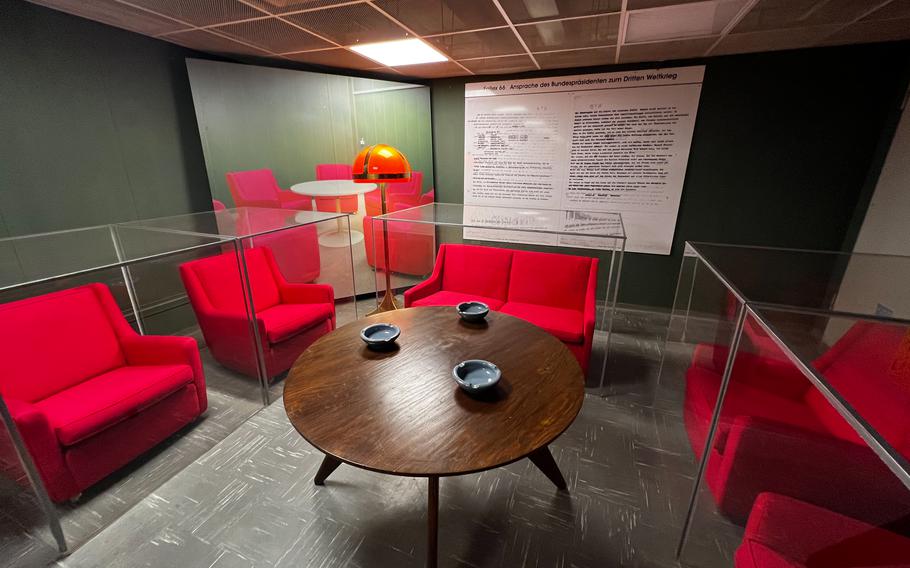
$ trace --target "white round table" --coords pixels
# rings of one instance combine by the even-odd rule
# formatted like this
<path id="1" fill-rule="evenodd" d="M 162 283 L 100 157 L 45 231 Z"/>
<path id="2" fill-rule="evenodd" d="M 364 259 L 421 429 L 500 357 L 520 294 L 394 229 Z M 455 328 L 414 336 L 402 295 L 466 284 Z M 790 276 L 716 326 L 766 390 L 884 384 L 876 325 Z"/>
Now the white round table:
<path id="1" fill-rule="evenodd" d="M 365 194 L 376 189 L 378 185 L 371 183 L 356 183 L 351 180 L 317 180 L 295 184 L 289 189 L 294 193 L 307 196 L 320 197 L 334 197 L 336 204 L 336 212 L 341 213 L 341 198 L 345 196 Z M 339 219 L 336 231 L 322 233 L 319 237 L 319 243 L 324 246 L 331 247 L 343 247 L 361 242 L 364 237 L 361 232 L 351 229 L 349 233 L 347 228 L 343 224 L 343 220 Z"/>

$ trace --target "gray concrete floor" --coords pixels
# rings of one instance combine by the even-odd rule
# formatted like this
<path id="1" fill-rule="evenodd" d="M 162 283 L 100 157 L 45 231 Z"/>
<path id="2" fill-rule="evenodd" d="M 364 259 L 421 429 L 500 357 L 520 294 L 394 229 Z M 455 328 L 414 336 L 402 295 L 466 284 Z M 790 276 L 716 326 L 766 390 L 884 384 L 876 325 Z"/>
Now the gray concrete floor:
<path id="1" fill-rule="evenodd" d="M 680 381 L 657 381 L 665 315 L 624 311 L 617 320 L 608 369 L 609 397 L 588 396 L 578 420 L 550 447 L 569 483 L 569 494 L 559 493 L 527 460 L 484 473 L 441 480 L 440 565 L 449 567 L 538 566 L 542 567 L 677 566 L 674 555 L 693 482 L 695 466 L 682 423 L 682 391 Z M 342 466 L 323 488 L 311 484 L 322 455 L 300 438 L 287 421 L 281 400 L 259 413 L 59 564 L 66 568 L 140 566 L 282 567 L 287 566 L 415 567 L 424 565 L 426 480 L 387 476 Z M 738 535 L 735 528 L 693 540 L 713 558 L 711 565 L 727 565 Z M 682 353 L 675 364 L 684 365 L 688 354 Z"/>

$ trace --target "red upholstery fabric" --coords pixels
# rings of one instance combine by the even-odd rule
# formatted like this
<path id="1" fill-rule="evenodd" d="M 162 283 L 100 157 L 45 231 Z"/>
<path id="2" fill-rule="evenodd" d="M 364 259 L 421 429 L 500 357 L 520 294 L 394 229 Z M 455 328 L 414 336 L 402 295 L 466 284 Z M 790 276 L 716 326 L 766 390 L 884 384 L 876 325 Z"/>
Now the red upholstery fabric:
<path id="1" fill-rule="evenodd" d="M 72 497 L 188 424 L 206 408 L 205 383 L 196 343 L 192 338 L 139 336 L 129 325 L 107 288 L 100 284 L 93 284 L 0 305 L 0 391 L 52 500 L 60 502 Z M 167 402 L 183 392 L 177 409 Z"/>
<path id="2" fill-rule="evenodd" d="M 315 197 L 316 210 L 322 212 L 334 212 L 339 211 L 343 213 L 356 213 L 359 208 L 357 195 L 347 195 L 339 198 L 331 197 Z M 316 167 L 316 180 L 352 180 L 352 168 L 350 164 L 318 164 Z"/>
<path id="3" fill-rule="evenodd" d="M 595 308 L 598 259 L 548 253 L 540 253 L 471 245 L 442 244 L 439 249 L 433 273 L 429 279 L 405 292 L 405 306 L 450 305 L 473 299 L 483 301 L 493 309 L 522 318 L 546 330 L 567 344 L 578 360 L 583 370 L 587 371 L 594 334 L 596 308 Z"/>
<path id="4" fill-rule="evenodd" d="M 187 365 L 158 365 L 154 366 L 124 366 L 102 374 L 49 397 L 37 403 L 36 407 L 47 415 L 61 445 L 71 446 L 154 404 L 192 382 L 193 376 L 191 367 Z"/>
<path id="5" fill-rule="evenodd" d="M 254 246 L 270 248 L 282 273 L 290 282 L 306 283 L 317 279 L 321 270 L 321 257 L 317 225 L 309 224 L 270 233 L 260 234 L 254 238 Z M 237 221 L 236 234 L 256 234 L 271 230 L 273 226 L 273 220 L 263 221 L 255 215 L 240 215 Z M 289 216 L 295 215 L 289 212 Z"/>
<path id="6" fill-rule="evenodd" d="M 910 497 L 850 427 L 792 364 L 781 361 L 776 354 L 769 357 L 740 353 L 737 357 L 718 425 L 718 433 L 708 461 L 706 479 L 722 512 L 733 520 L 744 521 L 757 495 L 766 490 L 822 505 L 865 521 L 910 509 Z M 905 418 L 906 408 L 910 407 L 910 386 L 890 368 L 905 334 L 905 327 L 860 321 L 813 364 L 826 378 L 899 452 L 910 453 L 910 425 Z M 706 433 L 720 386 L 721 374 L 706 367 L 708 346 L 698 348 L 687 373 L 684 419 L 695 455 L 703 454 Z"/>
<path id="7" fill-rule="evenodd" d="M 435 229 L 434 225 L 388 221 L 389 247 L 389 261 L 392 271 L 397 273 L 424 276 L 432 272 L 435 252 Z M 366 216 L 363 220 L 364 245 L 368 264 L 380 271 L 385 270 L 384 253 L 384 243 L 381 222 L 374 222 L 372 217 Z M 376 230 L 374 239 L 374 224 Z"/>
<path id="8" fill-rule="evenodd" d="M 237 207 L 261 207 L 308 210 L 312 210 L 311 197 L 298 195 L 290 191 L 280 188 L 271 169 L 259 169 L 246 171 L 230 172 L 226 173 L 226 180 L 232 196 Z"/>
<path id="9" fill-rule="evenodd" d="M 401 183 L 388 184 L 386 189 L 387 193 L 387 212 L 393 212 L 423 204 L 422 188 L 423 178 L 422 172 L 413 171 L 409 181 Z M 366 216 L 377 216 L 381 214 L 381 194 L 379 189 L 364 194 Z"/>
<path id="10" fill-rule="evenodd" d="M 266 247 L 256 247 L 244 251 L 267 374 L 270 378 L 285 372 L 308 345 L 335 327 L 334 292 L 328 285 L 291 283 L 283 275 L 270 249 Z M 253 377 L 258 376 L 257 352 L 245 311 L 243 294 L 236 258 L 232 252 L 186 263 L 180 266 L 181 276 L 207 344 L 215 358 L 223 365 Z"/>
<path id="11" fill-rule="evenodd" d="M 804 502 L 772 493 L 762 493 L 757 499 L 748 520 L 743 540 L 735 555 L 735 568 L 809 568 L 845 568 L 910 566 L 910 538 Z"/>
<path id="12" fill-rule="evenodd" d="M 221 211 L 226 210 L 226 206 L 225 205 L 222 201 L 215 199 L 212 200 L 213 207 L 213 211 Z"/>

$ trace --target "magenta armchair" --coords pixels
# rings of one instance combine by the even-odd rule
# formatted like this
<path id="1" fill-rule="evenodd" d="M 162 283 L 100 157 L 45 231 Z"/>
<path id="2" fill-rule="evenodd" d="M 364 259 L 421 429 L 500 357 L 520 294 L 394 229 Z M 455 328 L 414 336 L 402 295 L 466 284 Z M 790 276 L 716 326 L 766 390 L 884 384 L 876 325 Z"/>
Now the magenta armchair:
<path id="1" fill-rule="evenodd" d="M 334 292 L 330 285 L 289 283 L 280 270 L 271 251 L 266 246 L 244 250 L 256 314 L 256 321 L 264 355 L 267 375 L 272 378 L 288 370 L 295 360 L 312 342 L 335 328 Z M 255 345 L 245 311 L 244 295 L 236 258 L 232 252 L 182 264 L 180 274 L 207 345 L 215 359 L 225 366 L 252 377 L 258 376 Z"/>
<path id="2" fill-rule="evenodd" d="M 225 175 L 232 196 L 237 207 L 263 207 L 302 210 L 312 210 L 311 197 L 296 194 L 288 190 L 281 189 L 275 179 L 273 172 L 267 169 L 231 172 Z"/>
<path id="3" fill-rule="evenodd" d="M 4 362 L 0 379 L 0 391 L 52 501 L 59 502 L 72 498 L 192 422 L 207 408 L 205 380 L 195 339 L 187 337 L 139 336 L 130 326 L 105 285 L 92 284 L 0 305 L 0 358 Z"/>
<path id="4" fill-rule="evenodd" d="M 488 304 L 490 308 L 524 319 L 542 328 L 564 342 L 586 373 L 592 348 L 595 323 L 595 307 L 598 260 L 593 258 L 550 253 L 541 253 L 473 245 L 443 244 L 439 249 L 431 278 L 404 292 L 405 306 L 456 305 L 463 301 L 478 300 Z"/>
<path id="5" fill-rule="evenodd" d="M 402 183 L 388 184 L 386 188 L 387 194 L 387 213 L 424 204 L 427 199 L 421 194 L 423 178 L 421 171 L 413 171 L 409 180 Z M 378 189 L 364 195 L 366 216 L 377 216 L 381 214 L 381 197 L 380 190 Z M 429 202 L 433 202 L 431 196 Z"/>
<path id="6" fill-rule="evenodd" d="M 327 212 L 357 213 L 358 209 L 358 202 L 357 195 L 347 195 L 339 198 L 331 197 L 315 197 L 316 207 L 316 211 Z M 316 167 L 316 180 L 352 180 L 352 166 L 349 164 L 318 164 Z"/>

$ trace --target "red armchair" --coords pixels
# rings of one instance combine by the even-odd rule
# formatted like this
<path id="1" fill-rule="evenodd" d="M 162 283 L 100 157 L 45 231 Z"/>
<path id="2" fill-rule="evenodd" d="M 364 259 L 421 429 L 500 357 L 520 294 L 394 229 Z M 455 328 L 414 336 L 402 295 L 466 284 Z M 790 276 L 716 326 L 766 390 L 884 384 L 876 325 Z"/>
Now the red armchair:
<path id="1" fill-rule="evenodd" d="M 737 522 L 744 522 L 760 492 L 772 492 L 796 498 L 873 524 L 910 510 L 910 495 L 823 396 L 791 363 L 782 361 L 779 355 L 763 356 L 739 353 L 736 360 L 707 464 L 706 481 L 722 513 Z M 910 456 L 910 425 L 905 418 L 906 409 L 910 407 L 910 384 L 891 367 L 906 333 L 905 327 L 863 322 L 855 324 L 835 345 L 813 363 L 840 394 L 897 450 Z M 684 420 L 693 450 L 699 458 L 704 451 L 708 427 L 721 384 L 720 363 L 727 357 L 725 348 L 699 345 L 686 375 Z"/>
<path id="2" fill-rule="evenodd" d="M 312 210 L 312 202 L 310 197 L 296 194 L 288 190 L 280 189 L 272 171 L 268 169 L 230 172 L 225 175 L 232 196 L 237 207 L 260 207 L 279 208 L 299 210 Z"/>
<path id="3" fill-rule="evenodd" d="M 386 185 L 387 212 L 396 211 L 426 203 L 426 199 L 422 194 L 422 171 L 412 171 L 410 179 L 405 182 Z M 381 196 L 379 188 L 364 195 L 365 205 L 366 216 L 377 216 L 381 214 Z"/>
<path id="4" fill-rule="evenodd" d="M 435 249 L 435 225 L 402 221 L 391 221 L 386 223 L 389 240 L 389 261 L 392 272 L 421 276 L 425 276 L 433 270 Z M 384 240 L 381 222 L 368 216 L 363 219 L 364 244 L 368 265 L 378 270 L 385 270 L 384 253 Z M 399 211 L 398 207 L 393 207 L 390 211 Z M 412 206 L 407 205 L 400 208 L 406 209 Z M 376 236 L 374 241 L 374 227 Z"/>
<path id="5" fill-rule="evenodd" d="M 910 538 L 804 502 L 772 493 L 762 493 L 756 500 L 747 523 L 743 540 L 735 555 L 735 568 L 788 568 L 821 567 L 828 568 L 887 567 L 910 566 Z"/>
<path id="6" fill-rule="evenodd" d="M 346 195 L 339 198 L 333 197 L 315 197 L 316 210 L 322 212 L 330 212 L 355 213 L 359 210 L 357 195 Z M 318 164 L 316 167 L 316 180 L 352 180 L 352 166 L 349 164 Z"/>
<path id="7" fill-rule="evenodd" d="M 272 378 L 288 370 L 295 360 L 312 342 L 335 328 L 334 292 L 330 285 L 290 283 L 282 274 L 271 251 L 264 246 L 244 250 L 258 329 L 262 345 L 268 377 Z M 246 314 L 242 284 L 235 254 L 228 253 L 186 263 L 180 266 L 181 276 L 207 345 L 216 359 L 225 366 L 252 377 L 258 376 L 256 351 Z"/>
<path id="8" fill-rule="evenodd" d="M 472 245 L 442 244 L 439 249 L 434 269 L 430 278 L 405 292 L 405 306 L 455 305 L 463 301 L 478 300 L 488 304 L 490 308 L 524 319 L 546 330 L 565 343 L 578 360 L 583 370 L 587 371 L 592 346 L 595 323 L 595 306 L 598 260 L 594 258 L 548 253 L 541 253 Z"/>
<path id="9" fill-rule="evenodd" d="M 52 500 L 58 503 L 71 498 L 139 456 L 197 418 L 207 407 L 205 380 L 195 339 L 187 337 L 140 336 L 130 327 L 105 285 L 92 284 L 0 305 L 0 356 L 4 367 L 0 377 L 0 391 Z"/>

